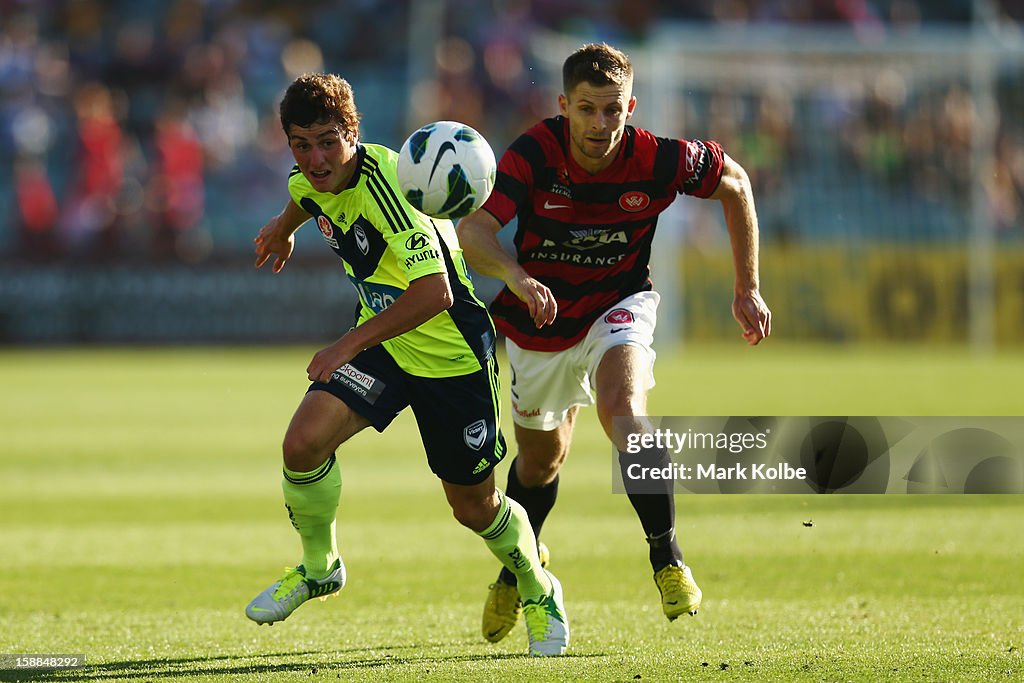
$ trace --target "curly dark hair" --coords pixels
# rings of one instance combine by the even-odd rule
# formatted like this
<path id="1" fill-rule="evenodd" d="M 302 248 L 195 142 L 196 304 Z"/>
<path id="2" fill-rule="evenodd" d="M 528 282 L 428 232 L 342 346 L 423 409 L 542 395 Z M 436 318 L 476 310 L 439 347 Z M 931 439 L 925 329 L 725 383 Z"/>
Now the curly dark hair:
<path id="1" fill-rule="evenodd" d="M 633 68 L 628 56 L 621 51 L 604 43 L 591 43 L 578 48 L 564 61 L 562 73 L 564 94 L 569 94 L 579 83 L 586 82 L 596 86 L 621 85 L 632 79 Z"/>
<path id="2" fill-rule="evenodd" d="M 295 79 L 287 89 L 281 101 L 279 110 L 282 127 L 287 135 L 291 124 L 301 127 L 334 122 L 340 125 L 345 136 L 354 139 L 358 138 L 360 116 L 356 108 L 352 87 L 345 79 L 334 74 L 318 73 L 302 74 Z"/>

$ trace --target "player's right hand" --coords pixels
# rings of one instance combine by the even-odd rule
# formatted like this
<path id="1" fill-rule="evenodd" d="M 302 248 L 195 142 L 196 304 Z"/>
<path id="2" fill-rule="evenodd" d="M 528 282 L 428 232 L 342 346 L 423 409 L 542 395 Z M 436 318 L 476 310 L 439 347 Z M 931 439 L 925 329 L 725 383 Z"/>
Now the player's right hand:
<path id="1" fill-rule="evenodd" d="M 526 304 L 530 315 L 538 329 L 545 325 L 553 323 L 557 315 L 557 303 L 553 294 L 548 287 L 532 277 L 526 276 L 506 283 L 512 293 Z"/>
<path id="2" fill-rule="evenodd" d="M 272 268 L 272 272 L 279 273 L 290 258 L 294 247 L 294 233 L 284 235 L 279 227 L 276 217 L 262 227 L 254 240 L 257 257 L 255 263 L 256 268 L 262 267 L 272 255 L 276 256 Z"/>

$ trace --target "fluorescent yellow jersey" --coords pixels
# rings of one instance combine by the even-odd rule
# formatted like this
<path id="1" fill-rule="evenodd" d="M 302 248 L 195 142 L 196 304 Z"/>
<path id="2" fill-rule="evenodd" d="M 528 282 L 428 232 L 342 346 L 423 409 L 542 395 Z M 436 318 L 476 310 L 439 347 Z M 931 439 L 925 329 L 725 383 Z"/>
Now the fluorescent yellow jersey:
<path id="1" fill-rule="evenodd" d="M 326 242 L 343 261 L 344 268 L 358 293 L 361 304 L 357 326 L 389 307 L 417 277 L 446 272 L 455 299 L 452 307 L 410 331 L 381 343 L 403 370 L 420 377 L 449 377 L 469 374 L 483 368 L 494 347 L 494 327 L 483 303 L 475 296 L 452 222 L 425 216 L 411 207 L 399 190 L 396 175 L 397 153 L 381 145 L 359 144 L 358 149 L 358 171 L 340 193 L 322 193 L 313 189 L 296 165 L 290 174 L 289 191 L 293 200 L 312 216 Z"/>

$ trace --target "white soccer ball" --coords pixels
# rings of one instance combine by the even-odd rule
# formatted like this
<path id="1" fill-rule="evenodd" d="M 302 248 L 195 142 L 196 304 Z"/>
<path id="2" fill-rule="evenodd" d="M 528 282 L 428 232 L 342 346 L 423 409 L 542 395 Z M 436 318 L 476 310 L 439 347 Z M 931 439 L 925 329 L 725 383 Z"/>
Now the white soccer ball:
<path id="1" fill-rule="evenodd" d="M 496 161 L 491 147 L 480 133 L 465 124 L 451 121 L 439 121 L 425 125 L 411 134 L 401 147 L 397 165 L 397 174 L 401 191 L 412 206 L 421 212 L 432 217 L 452 219 L 465 216 L 481 206 L 493 190 L 496 174 Z"/>

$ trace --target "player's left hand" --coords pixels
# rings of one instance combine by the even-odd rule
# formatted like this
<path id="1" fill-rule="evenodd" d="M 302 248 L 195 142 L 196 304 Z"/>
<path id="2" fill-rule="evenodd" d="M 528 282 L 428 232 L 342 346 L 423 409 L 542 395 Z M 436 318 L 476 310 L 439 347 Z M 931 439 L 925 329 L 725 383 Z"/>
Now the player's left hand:
<path id="1" fill-rule="evenodd" d="M 745 291 L 736 291 L 732 307 L 732 313 L 742 330 L 742 335 L 749 345 L 757 345 L 766 337 L 770 335 L 771 329 L 771 312 L 757 289 Z"/>

